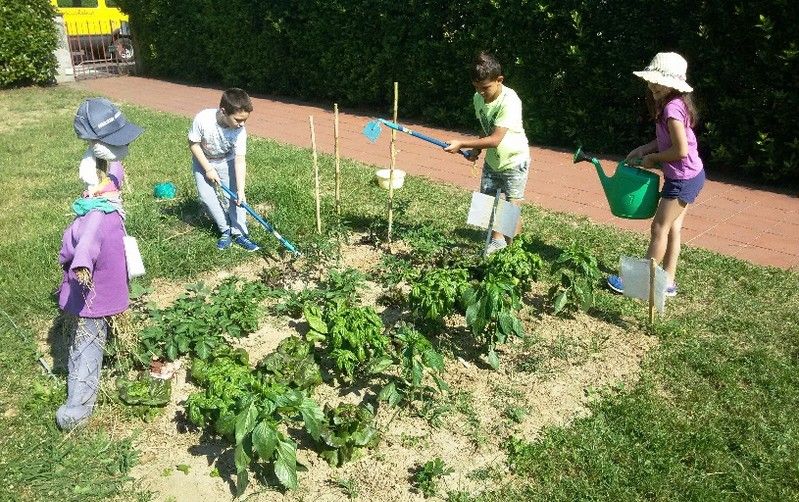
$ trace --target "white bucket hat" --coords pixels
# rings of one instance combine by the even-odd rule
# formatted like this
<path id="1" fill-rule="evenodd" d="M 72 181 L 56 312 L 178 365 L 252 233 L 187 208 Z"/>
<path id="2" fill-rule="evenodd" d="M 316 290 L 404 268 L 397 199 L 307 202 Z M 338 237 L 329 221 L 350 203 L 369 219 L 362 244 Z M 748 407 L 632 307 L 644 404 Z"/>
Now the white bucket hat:
<path id="1" fill-rule="evenodd" d="M 686 81 L 687 62 L 683 57 L 673 52 L 657 53 L 648 66 L 642 71 L 634 71 L 633 74 L 642 78 L 647 81 L 665 86 L 681 92 L 693 92 L 692 88 Z"/>

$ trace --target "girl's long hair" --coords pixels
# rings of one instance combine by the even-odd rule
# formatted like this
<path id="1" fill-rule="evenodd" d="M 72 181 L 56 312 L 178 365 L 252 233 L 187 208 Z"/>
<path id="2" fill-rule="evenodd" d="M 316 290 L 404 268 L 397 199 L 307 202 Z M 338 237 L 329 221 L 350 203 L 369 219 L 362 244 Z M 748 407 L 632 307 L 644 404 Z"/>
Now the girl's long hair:
<path id="1" fill-rule="evenodd" d="M 646 93 L 646 105 L 652 119 L 657 122 L 659 120 L 664 108 L 667 103 L 676 97 L 681 98 L 685 105 L 688 116 L 690 127 L 695 127 L 700 119 L 692 97 L 692 93 L 688 92 L 682 92 L 672 89 L 670 93 L 662 100 L 656 101 L 651 91 L 647 86 Z"/>

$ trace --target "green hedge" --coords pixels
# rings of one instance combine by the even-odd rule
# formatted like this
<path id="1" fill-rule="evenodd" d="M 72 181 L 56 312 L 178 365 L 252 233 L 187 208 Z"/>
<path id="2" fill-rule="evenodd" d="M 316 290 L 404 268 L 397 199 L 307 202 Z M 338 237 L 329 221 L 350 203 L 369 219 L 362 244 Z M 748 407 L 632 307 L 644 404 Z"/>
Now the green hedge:
<path id="1" fill-rule="evenodd" d="M 57 69 L 57 63 L 54 53 L 58 43 L 57 29 L 53 21 L 55 11 L 48 0 L 0 0 L 0 88 L 33 84 L 40 85 L 53 83 Z"/>
<path id="2" fill-rule="evenodd" d="M 393 80 L 400 82 L 400 116 L 422 119 L 441 126 L 476 129 L 469 100 L 473 91 L 465 67 L 476 49 L 493 50 L 504 64 L 507 82 L 524 100 L 527 133 L 533 143 L 570 148 L 579 143 L 592 152 L 624 154 L 654 135 L 643 104 L 644 83 L 630 73 L 645 66 L 657 51 L 676 50 L 689 60 L 689 81 L 694 85 L 703 120 L 699 133 L 702 152 L 710 171 L 728 171 L 771 182 L 799 182 L 799 137 L 796 115 L 799 105 L 799 43 L 796 29 L 799 12 L 789 0 L 713 1 L 662 0 L 658 2 L 571 0 L 533 2 L 525 0 L 464 0 L 452 3 L 384 0 L 271 0 L 267 3 L 239 0 L 120 0 L 131 15 L 131 24 L 140 44 L 144 70 L 151 75 L 191 82 L 241 86 L 251 91 L 365 107 L 377 107 L 388 115 Z"/>

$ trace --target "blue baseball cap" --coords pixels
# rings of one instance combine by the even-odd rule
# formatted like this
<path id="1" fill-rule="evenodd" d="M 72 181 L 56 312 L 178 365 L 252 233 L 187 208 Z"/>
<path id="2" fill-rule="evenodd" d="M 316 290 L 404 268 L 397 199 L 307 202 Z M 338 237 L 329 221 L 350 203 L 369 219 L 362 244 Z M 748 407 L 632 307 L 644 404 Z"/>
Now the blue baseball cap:
<path id="1" fill-rule="evenodd" d="M 73 125 L 78 138 L 86 140 L 96 140 L 114 146 L 122 146 L 127 145 L 137 138 L 143 131 L 143 129 L 127 121 L 121 111 L 106 98 L 91 98 L 82 102 L 77 111 Z"/>

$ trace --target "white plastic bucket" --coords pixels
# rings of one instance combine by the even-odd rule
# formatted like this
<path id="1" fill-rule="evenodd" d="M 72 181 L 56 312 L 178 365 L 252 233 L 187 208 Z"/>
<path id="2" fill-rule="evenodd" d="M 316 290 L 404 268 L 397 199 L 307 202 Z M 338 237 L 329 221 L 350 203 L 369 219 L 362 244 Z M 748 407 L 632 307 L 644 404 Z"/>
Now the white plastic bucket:
<path id="1" fill-rule="evenodd" d="M 379 169 L 375 174 L 378 185 L 385 190 L 389 190 L 390 174 L 390 169 Z M 393 187 L 395 190 L 401 188 L 404 183 L 405 171 L 398 169 L 394 169 L 393 183 Z"/>

